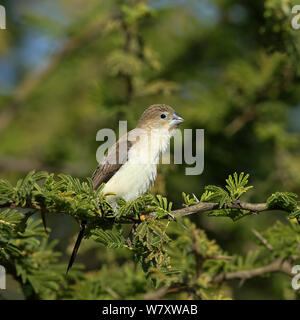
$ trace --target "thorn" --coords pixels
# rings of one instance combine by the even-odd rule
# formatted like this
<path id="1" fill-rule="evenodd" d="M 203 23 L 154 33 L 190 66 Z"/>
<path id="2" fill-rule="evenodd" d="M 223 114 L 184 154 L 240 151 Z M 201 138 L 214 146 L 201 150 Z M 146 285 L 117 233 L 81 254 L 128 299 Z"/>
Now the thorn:
<path id="1" fill-rule="evenodd" d="M 197 202 L 198 204 L 200 202 L 198 198 L 196 197 L 194 193 L 192 193 L 192 194 L 194 198 Z"/>
<path id="2" fill-rule="evenodd" d="M 79 231 L 77 239 L 71 255 L 67 269 L 66 274 L 67 275 L 69 270 L 70 270 L 74 262 L 79 248 L 84 235 L 84 234 L 86 227 L 87 222 L 86 221 L 82 221 L 80 227 L 80 231 Z"/>
<path id="3" fill-rule="evenodd" d="M 44 230 L 47 235 L 49 234 L 47 230 L 46 219 L 45 214 L 45 210 L 43 209 L 41 209 L 41 216 L 44 229 Z"/>

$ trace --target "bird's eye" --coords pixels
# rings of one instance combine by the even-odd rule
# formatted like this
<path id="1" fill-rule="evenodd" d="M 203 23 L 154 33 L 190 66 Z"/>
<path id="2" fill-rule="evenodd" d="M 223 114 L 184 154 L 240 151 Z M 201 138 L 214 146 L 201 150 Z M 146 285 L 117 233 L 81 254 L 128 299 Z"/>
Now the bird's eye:
<path id="1" fill-rule="evenodd" d="M 161 119 L 165 119 L 167 117 L 166 114 L 163 113 L 160 115 Z"/>

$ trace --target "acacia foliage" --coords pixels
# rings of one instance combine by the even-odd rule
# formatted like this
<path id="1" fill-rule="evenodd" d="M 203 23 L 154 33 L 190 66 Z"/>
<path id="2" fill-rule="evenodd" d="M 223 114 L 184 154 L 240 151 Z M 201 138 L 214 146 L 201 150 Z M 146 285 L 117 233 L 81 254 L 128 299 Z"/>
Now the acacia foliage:
<path id="1" fill-rule="evenodd" d="M 204 230 L 197 228 L 195 224 L 188 219 L 172 214 L 172 203 L 162 196 L 147 194 L 130 202 L 120 201 L 118 213 L 113 209 L 102 193 L 103 185 L 95 191 L 90 178 L 82 180 L 61 174 L 56 177 L 52 174 L 31 171 L 24 179 L 20 179 L 14 187 L 7 180 L 0 180 L 0 204 L 2 208 L 0 214 L 0 262 L 20 284 L 26 299 L 39 298 L 49 299 L 60 298 L 82 298 L 85 291 L 81 291 L 83 286 L 88 292 L 86 297 L 98 298 L 136 298 L 146 294 L 149 290 L 164 287 L 174 288 L 183 294 L 190 294 L 195 298 L 218 299 L 230 297 L 224 281 L 221 285 L 214 281 L 216 276 L 230 272 L 252 269 L 270 263 L 277 258 L 299 260 L 300 227 L 299 222 L 300 218 L 299 203 L 295 194 L 284 192 L 275 192 L 266 201 L 268 210 L 284 210 L 292 221 L 288 224 L 278 223 L 262 232 L 262 236 L 273 249 L 266 248 L 264 243 L 246 255 L 228 254 L 215 241 L 208 238 Z M 130 275 L 125 292 L 130 296 L 124 296 L 124 288 L 118 289 L 120 278 L 115 274 L 110 283 L 111 291 L 105 289 L 105 275 L 108 271 L 105 266 L 92 280 L 75 266 L 68 277 L 65 273 L 66 266 L 58 261 L 60 254 L 55 248 L 57 241 L 49 241 L 38 212 L 47 216 L 57 213 L 63 213 L 71 216 L 78 221 L 87 219 L 88 227 L 85 236 L 110 249 L 130 251 L 130 257 L 126 263 L 127 273 L 133 272 L 135 263 L 139 273 Z M 246 210 L 227 208 L 232 203 L 238 201 L 243 194 L 254 186 L 248 186 L 248 175 L 234 173 L 227 178 L 225 187 L 209 185 L 199 197 L 201 202 L 219 202 L 219 209 L 207 212 L 210 215 L 230 218 L 234 221 L 252 213 Z M 187 207 L 200 203 L 195 195 L 190 196 L 183 193 L 183 205 Z M 141 285 L 135 284 L 139 280 Z M 124 229 L 129 224 L 130 228 Z"/>

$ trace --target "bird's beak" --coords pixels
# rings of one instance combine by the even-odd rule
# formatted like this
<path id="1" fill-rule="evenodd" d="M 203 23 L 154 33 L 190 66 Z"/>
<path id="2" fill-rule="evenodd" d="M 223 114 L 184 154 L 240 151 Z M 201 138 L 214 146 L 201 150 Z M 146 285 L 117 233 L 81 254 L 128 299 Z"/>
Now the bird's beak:
<path id="1" fill-rule="evenodd" d="M 174 112 L 172 119 L 170 123 L 171 126 L 175 126 L 178 125 L 184 121 L 184 120 L 181 116 Z"/>

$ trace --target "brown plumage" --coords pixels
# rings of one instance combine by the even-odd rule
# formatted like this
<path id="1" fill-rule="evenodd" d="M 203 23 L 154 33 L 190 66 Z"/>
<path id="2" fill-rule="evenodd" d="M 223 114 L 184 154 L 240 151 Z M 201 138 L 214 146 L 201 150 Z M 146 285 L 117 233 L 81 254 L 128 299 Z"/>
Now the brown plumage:
<path id="1" fill-rule="evenodd" d="M 154 127 L 165 126 L 166 122 L 165 120 L 160 118 L 161 113 L 162 114 L 166 114 L 167 118 L 173 117 L 172 116 L 175 112 L 173 108 L 167 105 L 163 104 L 156 104 L 152 105 L 147 109 L 144 112 L 140 118 L 140 119 L 137 125 L 137 128 L 145 128 L 149 126 Z M 155 122 L 152 121 L 155 120 Z"/>
<path id="2" fill-rule="evenodd" d="M 96 190 L 101 184 L 109 181 L 110 179 L 120 168 L 127 160 L 128 156 L 128 152 L 133 144 L 131 141 L 128 141 L 128 133 L 119 139 L 119 141 L 110 148 L 107 154 L 98 166 L 94 172 L 92 176 L 93 184 Z M 126 152 L 120 152 L 120 150 L 126 150 Z"/>

